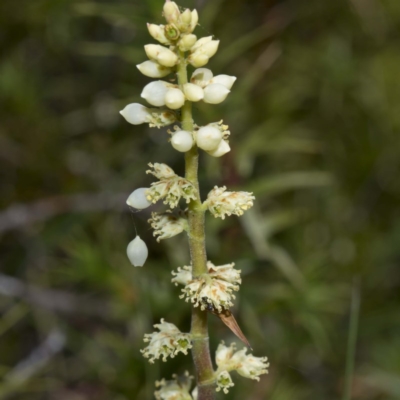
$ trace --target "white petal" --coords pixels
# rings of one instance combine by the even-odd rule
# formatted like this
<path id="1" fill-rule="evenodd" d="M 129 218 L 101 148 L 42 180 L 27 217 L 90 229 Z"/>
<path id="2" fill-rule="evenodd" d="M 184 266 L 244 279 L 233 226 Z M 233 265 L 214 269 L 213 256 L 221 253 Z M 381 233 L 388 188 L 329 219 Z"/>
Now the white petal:
<path id="1" fill-rule="evenodd" d="M 151 117 L 150 112 L 148 108 L 138 103 L 132 103 L 127 105 L 124 109 L 120 111 L 120 113 L 126 120 L 128 122 L 134 125 L 138 125 L 149 121 L 150 115 Z"/>
<path id="2" fill-rule="evenodd" d="M 214 127 L 209 126 L 205 126 L 200 128 L 197 133 L 196 138 L 196 142 L 199 147 L 204 150 L 209 151 L 215 151 L 219 145 L 222 139 L 222 134 L 220 130 Z"/>
<path id="3" fill-rule="evenodd" d="M 141 93 L 141 97 L 145 99 L 149 104 L 159 107 L 165 105 L 165 96 L 171 85 L 164 81 L 155 81 L 146 85 Z"/>
<path id="4" fill-rule="evenodd" d="M 137 67 L 142 74 L 149 77 L 154 78 L 161 78 L 166 76 L 172 72 L 172 69 L 162 66 L 158 63 L 155 61 L 149 60 L 137 65 Z"/>
<path id="5" fill-rule="evenodd" d="M 204 90 L 204 102 L 211 104 L 218 104 L 225 100 L 230 91 L 229 89 L 228 89 L 223 85 L 219 83 L 215 83 L 207 86 Z"/>
<path id="6" fill-rule="evenodd" d="M 193 146 L 194 142 L 192 134 L 190 132 L 182 130 L 177 132 L 173 134 L 171 141 L 171 143 L 174 149 L 181 152 L 186 152 L 190 150 Z"/>
<path id="7" fill-rule="evenodd" d="M 224 85 L 227 89 L 231 89 L 233 85 L 237 78 L 236 77 L 222 74 L 214 77 L 210 82 L 211 84 L 216 83 L 218 83 Z"/>
<path id="8" fill-rule="evenodd" d="M 208 151 L 208 154 L 214 157 L 220 157 L 227 153 L 231 150 L 229 145 L 227 141 L 222 139 L 218 147 L 213 151 Z"/>
<path id="9" fill-rule="evenodd" d="M 184 93 L 186 97 L 189 101 L 196 102 L 202 100 L 204 97 L 204 93 L 203 89 L 199 86 L 195 84 L 191 83 L 185 83 L 183 87 Z"/>
<path id="10" fill-rule="evenodd" d="M 185 97 L 183 93 L 180 89 L 174 88 L 172 88 L 167 91 L 165 95 L 165 105 L 171 109 L 176 110 L 174 109 L 178 109 L 182 107 L 185 101 Z"/>
<path id="11" fill-rule="evenodd" d="M 149 188 L 139 188 L 137 189 L 131 193 L 126 202 L 129 206 L 140 210 L 144 209 L 150 206 L 152 203 L 147 200 L 146 195 L 146 190 Z"/>
<path id="12" fill-rule="evenodd" d="M 130 242 L 127 248 L 127 255 L 132 265 L 136 267 L 142 267 L 144 264 L 148 256 L 148 250 L 146 245 L 144 241 L 138 236 L 136 236 L 136 238 Z"/>

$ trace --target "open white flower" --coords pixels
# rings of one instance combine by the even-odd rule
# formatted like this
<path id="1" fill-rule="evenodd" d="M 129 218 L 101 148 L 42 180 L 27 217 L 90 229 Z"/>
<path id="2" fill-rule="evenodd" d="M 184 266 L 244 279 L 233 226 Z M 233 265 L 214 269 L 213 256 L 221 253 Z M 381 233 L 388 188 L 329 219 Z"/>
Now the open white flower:
<path id="1" fill-rule="evenodd" d="M 234 215 L 241 216 L 247 210 L 253 206 L 253 201 L 255 198 L 252 193 L 240 191 L 241 192 L 233 192 L 227 191 L 225 186 L 220 188 L 216 186 L 209 193 L 207 199 L 203 204 L 207 206 L 210 212 L 216 217 L 225 218 L 225 215 Z"/>
<path id="2" fill-rule="evenodd" d="M 216 374 L 216 380 L 217 386 L 216 390 L 217 392 L 221 390 L 226 394 L 229 392 L 229 388 L 234 386 L 234 384 L 229 373 L 230 372 L 223 370 L 225 371 L 221 371 Z"/>
<path id="3" fill-rule="evenodd" d="M 230 371 L 235 370 L 244 377 L 258 381 L 260 380 L 259 376 L 263 374 L 267 374 L 269 365 L 267 361 L 267 357 L 256 357 L 251 354 L 246 354 L 248 349 L 244 348 L 242 350 L 236 351 L 236 346 L 234 342 L 228 347 L 222 342 L 218 347 L 216 351 L 216 361 L 218 368 L 217 375 L 219 371 Z"/>
<path id="4" fill-rule="evenodd" d="M 146 348 L 142 349 L 141 351 L 144 357 L 149 359 L 149 363 L 154 363 L 154 360 L 162 357 L 162 361 L 166 361 L 168 356 L 172 358 L 177 354 L 182 351 L 186 356 L 188 351 L 192 346 L 189 333 L 182 333 L 174 324 L 166 322 L 162 318 L 160 324 L 156 324 L 153 326 L 159 330 L 150 334 L 145 334 L 144 341 L 149 343 Z"/>
<path id="5" fill-rule="evenodd" d="M 169 204 L 171 208 L 176 207 L 181 198 L 185 199 L 187 203 L 197 198 L 197 191 L 193 184 L 187 180 L 175 174 L 171 168 L 165 164 L 154 163 L 154 165 L 150 163 L 149 166 L 153 168 L 155 171 L 149 170 L 145 172 L 152 174 L 158 178 L 159 182 L 153 182 L 150 187 L 146 192 L 146 196 L 148 201 L 155 203 L 161 199 L 164 199 L 164 204 Z"/>
<path id="6" fill-rule="evenodd" d="M 148 220 L 154 230 L 153 236 L 158 236 L 156 240 L 159 242 L 164 239 L 170 238 L 179 234 L 187 229 L 187 219 L 183 217 L 173 215 L 170 210 L 165 213 L 160 214 L 154 212 L 151 214 L 152 218 Z"/>
<path id="7" fill-rule="evenodd" d="M 185 266 L 182 268 L 178 268 L 177 272 L 172 272 L 173 275 L 172 282 L 176 284 L 182 284 L 186 286 L 182 289 L 183 295 L 179 296 L 193 303 L 195 307 L 200 306 L 202 310 L 206 309 L 208 304 L 220 312 L 233 306 L 233 299 L 235 299 L 233 292 L 238 291 L 241 280 L 240 275 L 241 271 L 234 269 L 234 263 L 216 266 L 208 260 L 207 264 L 208 274 L 192 278 L 192 266 Z"/>
<path id="8" fill-rule="evenodd" d="M 156 400 L 190 400 L 194 399 L 189 393 L 192 384 L 193 378 L 186 372 L 184 376 L 178 376 L 174 374 L 172 380 L 167 381 L 164 379 L 156 382 L 156 387 L 159 388 L 155 393 Z"/>

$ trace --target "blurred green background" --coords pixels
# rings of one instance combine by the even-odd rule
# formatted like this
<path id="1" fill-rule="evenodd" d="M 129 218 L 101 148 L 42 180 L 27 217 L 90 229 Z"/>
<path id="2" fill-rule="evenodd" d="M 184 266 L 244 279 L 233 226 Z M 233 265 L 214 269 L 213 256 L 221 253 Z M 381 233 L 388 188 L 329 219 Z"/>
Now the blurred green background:
<path id="1" fill-rule="evenodd" d="M 400 28 L 400 2 L 396 0 L 253 0 L 182 0 L 179 5 L 199 9 L 200 24 L 195 33 L 199 36 L 213 35 L 221 40 L 220 50 L 208 65 L 215 74 L 224 73 L 239 77 L 225 103 L 215 106 L 196 104 L 194 112 L 198 124 L 221 120 L 230 125 L 232 153 L 218 160 L 202 154 L 200 173 L 203 195 L 216 184 L 254 192 L 257 198 L 254 208 L 242 217 L 219 220 L 207 216 L 208 258 L 218 265 L 234 261 L 242 271 L 243 283 L 234 311 L 257 356 L 269 356 L 271 372 L 258 383 L 234 375 L 235 386 L 223 400 L 355 399 L 372 400 L 400 399 Z M 135 188 L 148 185 L 153 179 L 144 173 L 148 162 L 165 162 L 183 174 L 183 159 L 168 144 L 166 131 L 128 125 L 117 112 L 129 102 L 140 102 L 141 88 L 151 80 L 141 75 L 134 65 L 146 59 L 142 45 L 153 42 L 147 32 L 145 22 L 161 23 L 162 0 L 101 0 L 1 0 L 0 7 L 0 161 L 1 178 L 0 247 L 0 399 L 37 400 L 151 400 L 155 380 L 192 369 L 191 358 L 181 355 L 169 362 L 151 365 L 141 357 L 142 339 L 162 317 L 186 330 L 190 327 L 190 308 L 178 298 L 179 290 L 170 284 L 171 270 L 188 263 L 188 250 L 184 235 L 157 244 L 148 225 L 149 209 L 132 215 L 125 204 L 126 196 Z M 151 251 L 144 269 L 134 269 L 128 262 L 124 249 L 135 234 L 134 224 Z M 209 317 L 213 353 L 220 340 L 237 341 L 215 316 Z"/>

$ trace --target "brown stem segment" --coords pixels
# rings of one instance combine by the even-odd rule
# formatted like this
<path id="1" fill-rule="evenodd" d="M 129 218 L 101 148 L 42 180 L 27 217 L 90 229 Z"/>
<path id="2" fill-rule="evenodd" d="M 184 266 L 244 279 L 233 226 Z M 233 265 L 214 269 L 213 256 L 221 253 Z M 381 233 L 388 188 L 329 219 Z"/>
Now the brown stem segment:
<path id="1" fill-rule="evenodd" d="M 200 197 L 200 193 L 198 179 L 198 150 L 196 145 L 191 150 L 185 153 L 185 177 L 197 187 L 197 199 L 190 201 L 188 215 L 188 222 L 189 226 L 188 233 L 193 277 L 208 273 L 207 266 L 207 259 L 205 247 L 204 216 L 205 212 L 202 207 Z M 214 400 L 216 397 L 214 371 L 210 355 L 207 316 L 207 311 L 203 311 L 198 307 L 192 307 L 192 314 L 191 332 L 193 344 L 192 354 L 196 372 L 196 378 L 198 389 L 198 400 Z M 192 132 L 194 128 L 192 113 L 192 103 L 187 100 L 182 108 L 181 122 L 183 130 Z M 180 53 L 180 62 L 178 68 L 178 81 L 181 88 L 183 84 L 187 83 L 187 75 L 186 62 L 184 53 Z"/>

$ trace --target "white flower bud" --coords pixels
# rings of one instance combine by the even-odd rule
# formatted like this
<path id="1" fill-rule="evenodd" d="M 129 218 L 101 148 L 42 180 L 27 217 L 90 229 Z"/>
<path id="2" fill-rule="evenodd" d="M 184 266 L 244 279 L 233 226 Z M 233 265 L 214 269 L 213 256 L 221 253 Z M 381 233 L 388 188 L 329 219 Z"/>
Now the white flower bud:
<path id="1" fill-rule="evenodd" d="M 188 35 L 183 35 L 179 41 L 178 44 L 179 49 L 184 52 L 190 50 L 193 46 L 196 41 L 196 35 L 192 34 L 186 34 Z"/>
<path id="2" fill-rule="evenodd" d="M 186 152 L 188 151 L 193 147 L 194 141 L 193 137 L 191 133 L 187 131 L 181 130 L 173 134 L 171 141 L 172 147 L 176 150 L 180 152 Z"/>
<path id="3" fill-rule="evenodd" d="M 149 188 L 139 188 L 137 189 L 131 193 L 126 202 L 128 206 L 141 210 L 146 208 L 150 206 L 152 203 L 148 201 L 146 196 L 146 192 Z"/>
<path id="4" fill-rule="evenodd" d="M 213 74 L 211 70 L 206 68 L 197 68 L 193 73 L 190 81 L 195 84 L 203 88 L 207 86 L 212 78 L 213 78 Z"/>
<path id="5" fill-rule="evenodd" d="M 202 46 L 207 43 L 211 42 L 212 40 L 212 36 L 207 36 L 209 37 L 205 37 L 198 39 L 192 48 L 192 52 L 194 52 Z"/>
<path id="6" fill-rule="evenodd" d="M 148 103 L 154 106 L 160 107 L 165 105 L 165 98 L 167 91 L 174 86 L 164 81 L 155 81 L 150 83 L 145 86 L 140 96 L 145 99 Z"/>
<path id="7" fill-rule="evenodd" d="M 190 31 L 191 32 L 193 32 L 197 25 L 198 21 L 198 13 L 196 9 L 194 9 L 193 11 L 192 9 L 191 16 Z"/>
<path id="8" fill-rule="evenodd" d="M 197 102 L 203 99 L 204 97 L 204 93 L 203 89 L 199 86 L 195 84 L 189 83 L 187 83 L 183 85 L 183 90 L 185 95 L 188 100 L 193 102 Z"/>
<path id="9" fill-rule="evenodd" d="M 214 104 L 218 104 L 225 100 L 227 96 L 230 92 L 230 90 L 228 89 L 223 85 L 219 83 L 212 83 L 214 84 L 207 85 L 205 89 L 204 90 L 204 99 L 203 99 L 205 103 Z"/>
<path id="10" fill-rule="evenodd" d="M 184 24 L 185 24 L 189 25 L 191 22 L 192 14 L 191 16 L 191 11 L 188 9 L 187 9 L 182 13 L 181 13 L 180 17 L 180 21 Z"/>
<path id="11" fill-rule="evenodd" d="M 148 250 L 146 245 L 144 241 L 138 236 L 136 236 L 136 238 L 130 242 L 127 248 L 127 255 L 132 265 L 136 267 L 142 267 L 144 264 L 148 256 Z"/>
<path id="12" fill-rule="evenodd" d="M 163 44 L 170 44 L 170 41 L 166 38 L 165 33 L 164 25 L 149 24 L 148 22 L 147 27 L 149 32 L 152 37 L 158 41 Z"/>
<path id="13" fill-rule="evenodd" d="M 196 52 L 192 54 L 188 57 L 188 59 L 189 63 L 196 68 L 201 67 L 207 64 L 209 60 L 209 58 L 207 55 Z"/>
<path id="14" fill-rule="evenodd" d="M 156 61 L 148 60 L 136 66 L 143 75 L 153 78 L 161 78 L 166 76 L 172 72 L 172 69 L 165 67 L 161 65 L 157 62 Z"/>
<path id="15" fill-rule="evenodd" d="M 218 75 L 211 79 L 210 84 L 214 84 L 216 83 L 221 84 L 227 88 L 227 89 L 231 89 L 233 85 L 237 78 L 236 77 L 222 74 L 220 75 Z"/>
<path id="16" fill-rule="evenodd" d="M 212 151 L 208 151 L 207 153 L 212 156 L 217 158 L 222 156 L 229 152 L 231 149 L 228 142 L 225 140 L 221 140 L 221 141 L 216 149 Z"/>
<path id="17" fill-rule="evenodd" d="M 213 40 L 209 42 L 204 44 L 199 48 L 195 51 L 207 55 L 210 59 L 213 55 L 214 56 L 218 49 L 219 43 L 221 41 L 217 40 Z"/>
<path id="18" fill-rule="evenodd" d="M 180 13 L 179 9 L 176 3 L 168 0 L 164 3 L 163 12 L 165 18 L 168 23 L 175 23 L 179 20 Z"/>
<path id="19" fill-rule="evenodd" d="M 172 88 L 167 91 L 165 97 L 165 105 L 171 109 L 175 110 L 181 108 L 184 104 L 185 100 L 185 96 L 181 90 L 176 88 Z"/>
<path id="20" fill-rule="evenodd" d="M 160 45 L 153 44 L 149 44 L 144 46 L 146 54 L 151 60 L 155 60 L 163 66 L 168 67 L 173 67 L 178 61 L 178 56 L 172 51 Z"/>
<path id="21" fill-rule="evenodd" d="M 197 132 L 196 136 L 196 140 L 197 146 L 206 151 L 211 151 L 216 150 L 220 143 L 222 139 L 222 134 L 220 130 L 214 127 L 209 126 L 205 126 L 200 128 Z"/>
<path id="22" fill-rule="evenodd" d="M 150 110 L 146 107 L 138 103 L 132 103 L 127 105 L 124 109 L 119 112 L 125 119 L 129 123 L 134 125 L 138 125 L 143 123 L 150 122 L 151 114 Z"/>

